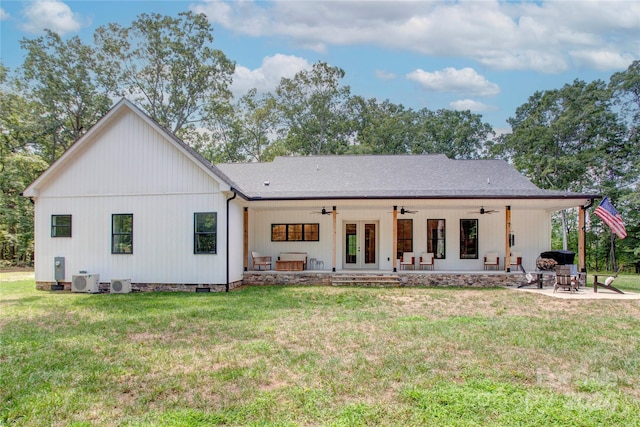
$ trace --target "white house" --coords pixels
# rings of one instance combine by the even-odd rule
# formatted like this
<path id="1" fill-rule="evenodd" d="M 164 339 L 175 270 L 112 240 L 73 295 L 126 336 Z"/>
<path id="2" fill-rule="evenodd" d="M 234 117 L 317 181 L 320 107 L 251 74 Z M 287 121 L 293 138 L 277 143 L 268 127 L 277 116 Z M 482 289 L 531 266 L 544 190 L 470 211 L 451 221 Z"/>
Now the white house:
<path id="1" fill-rule="evenodd" d="M 427 275 L 448 272 L 482 272 L 486 253 L 498 253 L 500 273 L 511 271 L 516 253 L 525 269 L 534 270 L 537 255 L 551 248 L 551 213 L 561 209 L 578 207 L 582 224 L 585 210 L 599 195 L 541 190 L 505 162 L 498 160 L 452 160 L 443 155 L 279 157 L 272 162 L 213 165 L 124 98 L 22 193 L 35 203 L 36 282 L 39 288 L 46 289 L 59 282 L 70 286 L 72 276 L 84 272 L 98 275 L 104 287 L 114 279 L 128 279 L 140 289 L 228 289 L 238 286 L 253 268 L 251 252 L 272 257 L 272 270 L 280 253 L 303 253 L 306 257 L 305 267 L 320 274 L 349 271 L 401 272 L 400 257 L 405 251 L 415 253 L 414 270 L 420 271 L 418 259 L 423 252 L 434 253 L 434 265 Z M 584 267 L 584 233 L 580 233 L 579 264 Z"/>

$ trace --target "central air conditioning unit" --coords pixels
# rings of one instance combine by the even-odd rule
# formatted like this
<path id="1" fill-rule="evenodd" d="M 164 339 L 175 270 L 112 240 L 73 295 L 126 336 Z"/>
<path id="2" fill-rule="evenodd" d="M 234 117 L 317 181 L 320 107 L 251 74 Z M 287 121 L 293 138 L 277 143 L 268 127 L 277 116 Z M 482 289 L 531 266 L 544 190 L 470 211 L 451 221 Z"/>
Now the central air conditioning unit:
<path id="1" fill-rule="evenodd" d="M 131 291 L 131 279 L 112 279 L 111 281 L 110 292 L 113 293 L 130 293 Z"/>
<path id="2" fill-rule="evenodd" d="M 72 278 L 71 288 L 72 292 L 87 293 L 99 293 L 99 285 L 100 281 L 99 278 L 99 274 L 80 274 L 78 275 L 73 275 Z"/>

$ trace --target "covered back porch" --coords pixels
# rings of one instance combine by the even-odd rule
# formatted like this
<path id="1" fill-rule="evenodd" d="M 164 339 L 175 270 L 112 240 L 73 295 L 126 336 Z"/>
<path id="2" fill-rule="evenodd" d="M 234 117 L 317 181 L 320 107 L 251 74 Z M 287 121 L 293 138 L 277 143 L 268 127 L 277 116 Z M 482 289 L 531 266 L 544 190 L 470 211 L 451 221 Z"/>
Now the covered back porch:
<path id="1" fill-rule="evenodd" d="M 398 278 L 400 285 L 438 286 L 445 282 L 463 285 L 498 286 L 521 283 L 526 279 L 513 254 L 518 254 L 525 271 L 535 271 L 538 254 L 551 248 L 551 214 L 559 209 L 578 207 L 578 223 L 583 226 L 586 200 L 522 199 L 439 199 L 309 200 L 244 202 L 243 282 L 247 284 L 280 283 L 312 283 L 327 284 L 338 281 L 335 276 L 349 276 L 363 277 L 375 275 Z M 276 271 L 279 257 L 286 253 L 304 254 L 304 265 L 296 271 Z M 584 269 L 584 227 L 581 226 L 577 262 L 580 269 Z M 484 256 L 492 252 L 498 254 L 498 265 L 489 270 L 484 269 Z M 425 253 L 434 253 L 434 265 L 422 270 L 418 259 Z M 254 252 L 270 258 L 270 266 L 256 268 L 252 256 Z M 412 252 L 415 258 L 412 266 L 400 265 L 400 258 L 404 252 Z"/>

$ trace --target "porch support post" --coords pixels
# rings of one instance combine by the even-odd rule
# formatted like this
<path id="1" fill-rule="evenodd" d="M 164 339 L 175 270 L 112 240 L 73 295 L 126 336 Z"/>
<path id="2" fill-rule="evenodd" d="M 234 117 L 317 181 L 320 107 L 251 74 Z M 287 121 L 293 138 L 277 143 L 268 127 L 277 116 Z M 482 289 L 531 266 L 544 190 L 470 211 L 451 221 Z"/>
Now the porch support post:
<path id="1" fill-rule="evenodd" d="M 248 208 L 244 206 L 244 232 L 243 249 L 243 253 L 244 271 L 248 271 L 249 255 L 248 244 L 249 236 L 248 231 L 249 221 Z"/>
<path id="2" fill-rule="evenodd" d="M 229 292 L 230 288 L 230 255 L 229 251 L 230 247 L 230 232 L 229 208 L 231 201 L 235 199 L 237 195 L 236 191 L 231 187 L 231 191 L 233 191 L 233 196 L 226 200 L 226 279 L 225 292 Z"/>
<path id="3" fill-rule="evenodd" d="M 332 224 L 333 228 L 332 251 L 332 271 L 336 273 L 337 257 L 337 215 L 336 206 L 333 206 L 332 211 Z"/>
<path id="4" fill-rule="evenodd" d="M 393 226 L 392 224 L 393 232 L 393 236 L 392 240 L 393 242 L 392 247 L 393 245 L 392 254 L 393 261 L 392 264 L 393 268 L 393 272 L 397 272 L 396 257 L 397 259 L 397 206 L 393 206 Z"/>
<path id="5" fill-rule="evenodd" d="M 511 206 L 505 206 L 505 210 L 506 214 L 505 219 L 505 269 L 506 272 L 510 272 L 511 258 Z"/>
<path id="6" fill-rule="evenodd" d="M 580 272 L 586 272 L 586 249 L 585 226 L 585 222 L 586 210 L 584 206 L 580 206 L 578 214 L 578 266 Z"/>

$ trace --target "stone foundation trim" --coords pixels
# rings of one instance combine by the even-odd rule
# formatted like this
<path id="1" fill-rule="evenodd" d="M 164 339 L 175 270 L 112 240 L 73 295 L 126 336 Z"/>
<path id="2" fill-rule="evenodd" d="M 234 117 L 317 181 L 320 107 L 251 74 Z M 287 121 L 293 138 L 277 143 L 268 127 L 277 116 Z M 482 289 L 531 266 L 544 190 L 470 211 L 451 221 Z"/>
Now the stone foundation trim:
<path id="1" fill-rule="evenodd" d="M 366 273 L 360 273 L 296 272 L 268 271 L 244 272 L 243 280 L 229 283 L 229 291 L 244 286 L 289 285 L 350 286 L 438 287 L 499 287 L 518 286 L 526 283 L 525 275 L 518 273 L 430 273 L 421 274 L 383 273 L 376 274 Z M 226 284 L 177 284 L 155 283 L 132 283 L 132 292 L 208 292 L 225 292 Z M 51 291 L 56 282 L 36 282 L 37 290 Z M 99 290 L 103 293 L 110 293 L 110 283 L 100 283 Z M 60 282 L 64 287 L 64 291 L 71 291 L 71 282 Z"/>
<path id="2" fill-rule="evenodd" d="M 154 283 L 132 283 L 132 292 L 203 292 L 204 289 L 209 289 L 209 292 L 226 292 L 226 284 L 176 284 Z M 36 282 L 36 290 L 52 291 L 52 286 L 56 285 L 56 282 Z M 101 282 L 99 286 L 100 293 L 110 293 L 110 282 Z M 229 284 L 229 291 L 242 286 L 242 281 L 236 281 Z M 64 287 L 64 291 L 71 292 L 71 282 L 58 282 Z"/>
<path id="3" fill-rule="evenodd" d="M 526 283 L 526 278 L 524 274 L 495 272 L 487 273 L 448 273 L 444 272 L 431 273 L 381 273 L 377 274 L 365 273 L 349 273 L 341 272 L 337 273 L 291 272 L 280 272 L 265 271 L 261 272 L 245 272 L 243 282 L 247 286 L 280 285 L 315 285 L 364 286 L 437 287 L 445 286 L 454 287 L 498 287 L 517 286 Z"/>

